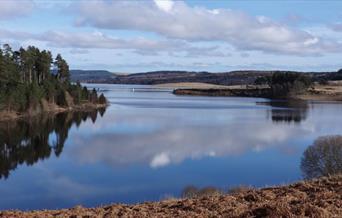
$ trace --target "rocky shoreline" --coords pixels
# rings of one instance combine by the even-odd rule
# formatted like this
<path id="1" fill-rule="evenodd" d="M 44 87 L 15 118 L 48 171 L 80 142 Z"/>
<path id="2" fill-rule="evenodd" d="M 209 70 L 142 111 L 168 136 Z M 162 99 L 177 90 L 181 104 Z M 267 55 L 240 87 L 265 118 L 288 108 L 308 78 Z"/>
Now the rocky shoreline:
<path id="1" fill-rule="evenodd" d="M 30 211 L 26 212 L 20 211 L 4 211 L 0 212 L 0 217 L 14 217 L 12 218 L 26 217 L 30 218 L 37 217 L 342 217 L 342 175 L 336 175 L 338 176 L 324 177 L 307 181 L 303 181 L 289 185 L 277 187 L 271 187 L 259 189 L 247 189 L 227 195 L 216 194 L 198 198 L 178 199 L 167 200 L 159 202 L 148 202 L 134 205 L 118 204 L 111 205 L 94 208 L 86 208 L 78 206 L 71 209 Z"/>

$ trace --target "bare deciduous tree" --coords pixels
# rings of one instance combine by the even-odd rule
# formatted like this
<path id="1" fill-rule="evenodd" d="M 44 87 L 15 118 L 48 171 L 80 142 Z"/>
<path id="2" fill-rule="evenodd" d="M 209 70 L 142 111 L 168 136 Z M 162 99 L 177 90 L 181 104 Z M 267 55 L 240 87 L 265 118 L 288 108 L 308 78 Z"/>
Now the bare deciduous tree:
<path id="1" fill-rule="evenodd" d="M 308 147 L 303 154 L 301 162 L 301 168 L 304 178 L 313 178 L 321 176 L 325 176 L 337 174 L 342 174 L 342 136 L 334 135 L 336 136 L 328 136 L 320 137 L 315 140 L 314 144 Z"/>

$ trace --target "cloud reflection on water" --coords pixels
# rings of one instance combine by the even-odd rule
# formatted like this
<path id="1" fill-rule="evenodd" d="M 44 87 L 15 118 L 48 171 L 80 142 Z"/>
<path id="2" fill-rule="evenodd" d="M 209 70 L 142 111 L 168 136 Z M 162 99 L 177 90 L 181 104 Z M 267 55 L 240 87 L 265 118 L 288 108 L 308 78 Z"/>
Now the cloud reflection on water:
<path id="1" fill-rule="evenodd" d="M 272 122 L 261 122 L 244 123 L 232 121 L 225 124 L 215 125 L 208 125 L 179 123 L 179 125 L 174 125 L 178 121 L 174 121 L 171 115 L 170 120 L 162 122 L 169 124 L 147 132 L 145 130 L 141 135 L 137 132 L 131 133 L 125 133 L 107 130 L 114 127 L 102 125 L 103 133 L 98 133 L 99 130 L 93 130 L 89 133 L 92 137 L 85 137 L 81 135 L 75 135 L 73 139 L 74 145 L 70 151 L 72 156 L 81 163 L 86 164 L 91 164 L 99 162 L 103 162 L 115 167 L 138 164 L 144 164 L 154 168 L 180 163 L 188 159 L 198 159 L 212 156 L 223 157 L 233 155 L 239 155 L 249 152 L 257 152 L 262 151 L 268 148 L 285 145 L 289 139 L 305 135 L 313 131 L 312 127 L 308 126 L 295 126 L 273 125 Z"/>

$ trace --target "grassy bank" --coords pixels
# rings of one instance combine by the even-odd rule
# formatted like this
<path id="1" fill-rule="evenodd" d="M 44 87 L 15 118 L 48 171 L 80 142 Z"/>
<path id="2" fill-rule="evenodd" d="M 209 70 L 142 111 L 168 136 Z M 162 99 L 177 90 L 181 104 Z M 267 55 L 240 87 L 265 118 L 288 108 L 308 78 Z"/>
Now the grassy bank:
<path id="1" fill-rule="evenodd" d="M 172 94 L 179 95 L 184 95 L 203 96 L 215 96 L 220 97 L 218 96 L 231 97 L 258 97 L 267 98 L 271 97 L 269 93 L 269 89 L 265 88 L 247 88 L 243 87 L 239 88 L 236 87 L 232 88 L 223 88 L 225 89 L 217 88 L 208 88 L 210 89 L 202 88 L 185 88 L 175 89 Z"/>
<path id="2" fill-rule="evenodd" d="M 149 202 L 133 205 L 117 204 L 94 208 L 84 208 L 80 206 L 71 209 L 57 210 L 48 210 L 24 212 L 20 211 L 6 211 L 0 212 L 0 217 L 342 217 L 342 175 L 327 177 L 306 181 L 302 181 L 291 185 L 276 187 L 270 187 L 257 190 L 251 189 L 242 190 L 229 195 L 223 195 L 219 194 L 197 198 L 167 200 L 159 202 Z"/>
<path id="3" fill-rule="evenodd" d="M 181 95 L 204 96 L 210 96 L 243 97 L 251 97 L 272 98 L 270 91 L 270 89 L 263 86 L 238 86 L 231 87 L 227 86 L 227 88 L 177 88 L 172 92 L 176 95 Z M 339 83 L 331 83 L 326 85 L 321 85 L 317 84 L 300 93 L 294 94 L 287 96 L 288 99 L 303 100 L 341 101 L 342 101 L 342 85 Z"/>

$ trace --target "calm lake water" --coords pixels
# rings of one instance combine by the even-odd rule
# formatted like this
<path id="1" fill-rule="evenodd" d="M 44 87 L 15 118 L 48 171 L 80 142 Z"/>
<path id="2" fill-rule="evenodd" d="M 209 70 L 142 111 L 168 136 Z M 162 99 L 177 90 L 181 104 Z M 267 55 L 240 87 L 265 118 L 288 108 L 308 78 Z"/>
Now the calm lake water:
<path id="1" fill-rule="evenodd" d="M 55 117 L 42 116 L 34 120 L 0 124 L 0 209 L 51 209 L 71 207 L 76 205 L 93 206 L 114 203 L 131 203 L 160 200 L 170 196 L 179 197 L 183 189 L 190 184 L 199 187 L 212 186 L 224 189 L 240 185 L 250 185 L 258 187 L 288 183 L 303 179 L 300 167 L 301 158 L 306 148 L 319 136 L 342 133 L 342 105 L 330 102 L 293 102 L 271 101 L 265 99 L 247 98 L 174 96 L 168 89 L 158 89 L 148 86 L 102 85 L 87 85 L 101 89 L 112 104 L 104 112 L 61 114 Z"/>

